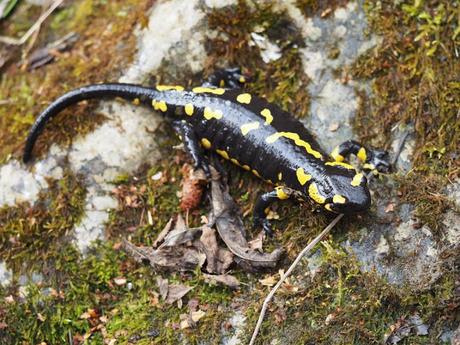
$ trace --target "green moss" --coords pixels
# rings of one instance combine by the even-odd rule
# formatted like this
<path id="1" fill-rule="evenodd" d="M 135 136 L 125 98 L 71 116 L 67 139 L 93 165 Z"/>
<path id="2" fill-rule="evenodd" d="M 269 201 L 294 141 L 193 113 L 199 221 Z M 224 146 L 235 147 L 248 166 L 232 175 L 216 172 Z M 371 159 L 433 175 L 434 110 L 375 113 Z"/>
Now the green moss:
<path id="1" fill-rule="evenodd" d="M 150 2 L 133 0 L 129 1 L 114 1 L 78 0 L 61 10 L 56 11 L 42 27 L 36 43 L 31 49 L 40 48 L 49 43 L 60 38 L 66 33 L 73 31 L 79 34 L 79 39 L 72 49 L 56 59 L 53 63 L 38 69 L 30 71 L 26 67 L 18 69 L 15 65 L 6 66 L 0 78 L 0 98 L 4 103 L 0 110 L 0 140 L 2 144 L 0 151 L 0 162 L 5 160 L 10 154 L 18 154 L 33 120 L 45 106 L 68 90 L 90 83 L 115 80 L 120 76 L 122 68 L 135 53 L 135 36 L 131 34 L 135 25 L 146 23 L 145 10 Z M 102 116 L 94 114 L 94 110 L 86 104 L 63 112 L 58 121 L 51 121 L 38 143 L 36 152 L 42 152 L 43 148 L 53 142 L 67 143 L 78 134 L 87 133 L 103 120 Z M 11 34 L 17 31 L 10 28 L 23 21 L 33 22 L 37 15 L 36 11 L 21 10 L 8 19 L 9 26 L 5 25 L 2 34 Z M 11 60 L 22 64 L 26 62 L 18 52 Z M 126 16 L 118 15 L 124 11 Z M 27 4 L 23 7 L 31 8 Z M 118 44 L 122 41 L 123 45 Z M 88 115 L 92 112 L 93 116 Z"/>
<path id="2" fill-rule="evenodd" d="M 247 85 L 247 89 L 289 111 L 299 117 L 305 116 L 309 108 L 309 96 L 307 92 L 308 79 L 303 72 L 299 50 L 304 44 L 299 32 L 290 24 L 290 20 L 285 12 L 276 11 L 271 3 L 264 4 L 254 3 L 254 10 L 244 1 L 239 1 L 237 6 L 216 10 L 208 15 L 210 30 L 217 30 L 223 34 L 206 42 L 206 48 L 209 56 L 206 66 L 206 74 L 212 73 L 216 68 L 221 67 L 223 62 L 228 66 L 241 67 L 244 72 L 251 76 Z M 277 60 L 265 64 L 261 58 L 259 49 L 252 44 L 250 34 L 256 31 L 278 45 L 282 51 L 282 56 Z"/>
<path id="3" fill-rule="evenodd" d="M 373 272 L 361 273 L 359 263 L 337 246 L 324 241 L 321 250 L 321 263 L 318 273 L 311 279 L 302 274 L 302 266 L 289 280 L 291 288 L 281 289 L 273 302 L 263 324 L 257 344 L 268 344 L 273 339 L 278 339 L 281 343 L 298 344 L 381 344 L 385 335 L 390 332 L 390 325 L 396 324 L 397 320 L 417 312 L 430 327 L 430 335 L 423 337 L 408 337 L 399 344 L 424 344 L 439 343 L 438 336 L 447 323 L 453 326 L 458 322 L 458 301 L 453 292 L 454 274 L 447 274 L 434 290 L 415 294 L 407 288 L 391 286 L 383 279 Z M 247 343 L 257 319 L 261 302 L 266 292 L 256 290 L 252 298 L 255 302 L 249 306 L 247 327 L 242 338 L 242 343 Z M 454 307 L 448 310 L 440 306 L 450 304 Z M 297 291 L 291 286 L 298 287 Z"/>
<path id="4" fill-rule="evenodd" d="M 413 3 L 396 4 L 390 1 L 375 2 L 369 1 L 364 5 L 372 30 L 383 37 L 383 43 L 377 49 L 360 58 L 352 70 L 356 78 L 373 79 L 373 99 L 365 99 L 355 122 L 357 132 L 363 141 L 382 147 L 391 141 L 391 129 L 398 124 L 414 124 L 416 135 L 416 145 L 412 159 L 413 169 L 408 176 L 399 179 L 403 200 L 411 202 L 417 206 L 416 214 L 433 229 L 438 230 L 440 226 L 439 217 L 449 204 L 441 194 L 449 179 L 459 175 L 457 161 L 460 124 L 457 118 L 460 105 L 460 90 L 456 76 L 460 74 L 460 68 L 456 56 L 460 41 L 458 35 L 460 24 L 458 18 L 458 6 L 449 1 L 417 1 Z"/>
<path id="5" fill-rule="evenodd" d="M 321 17 L 325 17 L 332 13 L 337 8 L 345 5 L 350 1 L 346 0 L 297 0 L 296 5 L 307 18 L 317 15 L 320 15 Z"/>
<path id="6" fill-rule="evenodd" d="M 389 1 L 378 2 L 367 2 L 365 8 L 373 31 L 383 36 L 385 44 L 360 59 L 353 70 L 356 77 L 374 78 L 374 96 L 371 103 L 372 113 L 366 113 L 376 124 L 370 128 L 374 132 L 365 134 L 383 133 L 388 141 L 391 127 L 399 121 L 414 123 L 417 135 L 417 145 L 414 160 L 416 170 L 424 172 L 429 171 L 441 174 L 455 167 L 452 154 L 456 152 L 459 138 L 459 124 L 456 120 L 460 96 L 460 89 L 454 77 L 460 73 L 460 69 L 455 57 L 460 41 L 456 32 L 460 29 L 457 16 L 458 8 L 451 1 L 421 1 L 411 5 L 396 5 Z M 436 155 L 430 154 L 434 150 L 442 154 Z"/>
<path id="7" fill-rule="evenodd" d="M 0 210 L 0 256 L 17 272 L 21 272 L 25 266 L 28 272 L 46 267 L 51 260 L 59 256 L 63 241 L 68 241 L 68 236 L 74 225 L 78 223 L 82 214 L 84 205 L 85 191 L 78 178 L 67 171 L 64 178 L 58 181 L 50 181 L 50 189 L 39 194 L 39 199 L 33 207 L 27 203 L 14 207 L 5 207 Z"/>

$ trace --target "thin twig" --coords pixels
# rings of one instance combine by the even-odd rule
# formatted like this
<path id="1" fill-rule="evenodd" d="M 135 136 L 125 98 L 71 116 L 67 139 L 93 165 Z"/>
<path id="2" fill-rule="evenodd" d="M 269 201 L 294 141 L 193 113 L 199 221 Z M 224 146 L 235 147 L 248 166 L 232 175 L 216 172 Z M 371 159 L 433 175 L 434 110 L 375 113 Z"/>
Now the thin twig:
<path id="1" fill-rule="evenodd" d="M 25 43 L 33 34 L 33 33 L 39 29 L 41 25 L 56 8 L 62 4 L 64 0 L 56 0 L 39 18 L 20 39 L 15 38 L 6 36 L 0 36 L 0 42 L 5 43 L 11 45 L 21 45 Z"/>
<path id="2" fill-rule="evenodd" d="M 289 268 L 284 274 L 265 299 L 255 328 L 251 339 L 249 345 L 253 345 L 257 336 L 261 326 L 270 301 L 273 297 L 275 293 L 285 280 L 289 276 L 300 261 L 312 248 L 324 238 L 343 216 L 343 214 L 339 214 L 323 231 L 304 248 L 296 258 Z"/>

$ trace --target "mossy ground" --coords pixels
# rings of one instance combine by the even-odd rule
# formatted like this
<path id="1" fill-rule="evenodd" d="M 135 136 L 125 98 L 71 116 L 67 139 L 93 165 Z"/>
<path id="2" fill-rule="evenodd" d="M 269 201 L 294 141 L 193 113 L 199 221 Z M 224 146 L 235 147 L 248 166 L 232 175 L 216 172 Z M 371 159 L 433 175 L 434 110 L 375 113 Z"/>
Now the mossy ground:
<path id="1" fill-rule="evenodd" d="M 236 299 L 248 318 L 242 340 L 248 342 L 262 301 L 268 291 L 256 281 L 265 274 L 244 275 L 238 268 L 233 272 L 246 284 L 237 292 L 205 284 L 200 272 L 163 275 L 173 281 L 195 287 L 184 299 L 184 307 L 169 306 L 159 299 L 154 272 L 148 267 L 137 264 L 120 250 L 120 237 L 129 235 L 134 244 L 150 245 L 169 218 L 178 212 L 178 196 L 182 176 L 178 167 L 186 159 L 183 154 L 169 148 L 172 143 L 167 141 L 162 147 L 167 158 L 154 167 L 144 167 L 132 176 L 122 176 L 118 179 L 120 208 L 112 213 L 108 228 L 108 242 L 97 244 L 84 259 L 65 238 L 82 214 L 85 188 L 77 188 L 79 178 L 68 173 L 62 182 L 54 184 L 35 207 L 25 205 L 1 210 L 0 254 L 17 272 L 42 272 L 45 278 L 42 283 L 28 285 L 25 299 L 18 291 L 18 281 L 0 292 L 0 340 L 10 344 L 52 344 L 81 343 L 87 334 L 89 344 L 102 344 L 116 338 L 121 345 L 137 339 L 137 344 L 174 344 L 185 338 L 193 345 L 205 340 L 218 344 L 223 324 Z M 380 49 L 362 58 L 352 70 L 356 78 L 374 78 L 374 96 L 356 119 L 356 132 L 365 140 L 382 147 L 389 141 L 391 127 L 399 121 L 412 122 L 418 131 L 413 171 L 409 177 L 400 177 L 402 198 L 416 204 L 424 221 L 432 220 L 447 206 L 443 200 L 433 204 L 433 193 L 438 194 L 448 178 L 458 177 L 458 82 L 459 66 L 454 59 L 459 37 L 458 8 L 448 1 L 424 1 L 397 5 L 383 0 L 378 7 L 371 1 L 365 5 L 373 30 L 382 35 L 385 43 Z M 405 338 L 400 344 L 437 344 L 444 328 L 458 325 L 459 298 L 453 292 L 459 272 L 448 272 L 431 290 L 415 293 L 406 287 L 394 288 L 374 273 L 361 273 L 357 262 L 335 245 L 372 219 L 372 213 L 352 218 L 323 246 L 320 272 L 312 279 L 297 272 L 278 294 L 263 325 L 257 344 L 265 344 L 275 338 L 290 344 L 379 344 L 392 325 L 417 311 L 430 327 L 430 336 Z M 0 110 L 0 141 L 4 144 L 0 151 L 0 160 L 17 153 L 32 119 L 45 104 L 69 88 L 92 82 L 116 79 L 133 54 L 132 27 L 146 22 L 144 10 L 151 1 L 101 1 L 81 0 L 62 10 L 43 28 L 38 42 L 48 42 L 59 37 L 56 33 L 74 29 L 83 37 L 65 57 L 42 69 L 27 73 L 11 63 L 1 78 L 0 98 L 11 102 Z M 241 0 L 237 7 L 215 11 L 208 16 L 209 28 L 225 34 L 206 43 L 209 56 L 205 74 L 220 66 L 240 66 L 252 76 L 247 88 L 300 116 L 307 114 L 309 97 L 298 51 L 303 43 L 295 29 L 286 26 L 286 14 L 273 14 L 273 6 L 265 4 L 248 5 Z M 314 212 L 313 206 L 294 207 L 289 202 L 273 210 L 286 216 L 275 222 L 276 236 L 268 242 L 267 250 L 281 244 L 289 253 L 279 267 L 284 267 L 329 221 L 327 216 Z M 269 187 L 225 162 L 232 193 L 245 215 L 251 209 L 258 194 Z M 42 143 L 67 141 L 75 134 L 91 130 L 98 122 L 86 116 L 89 108 L 80 106 L 73 117 L 63 117 L 47 130 Z M 279 43 L 283 51 L 282 59 L 264 64 L 255 46 L 249 45 L 250 33 L 255 29 Z M 36 8 L 19 9 L 2 27 L 3 32 L 12 35 L 24 31 L 36 16 Z M 187 301 L 196 298 L 207 314 L 193 329 L 177 330 L 181 314 L 188 312 Z M 344 2 L 298 1 L 298 6 L 306 15 L 319 14 Z M 188 216 L 191 225 L 196 225 L 207 210 L 205 205 Z M 117 285 L 114 280 L 121 277 L 133 285 Z M 160 171 L 164 175 L 159 181 L 150 178 Z M 423 189 L 412 187 L 430 179 Z M 152 215 L 153 225 L 148 222 L 147 212 Z"/>
<path id="2" fill-rule="evenodd" d="M 72 2 L 54 14 L 42 27 L 34 45 L 17 51 L 2 68 L 0 79 L 0 99 L 2 103 L 0 110 L 0 163 L 12 155 L 19 155 L 28 129 L 44 106 L 68 90 L 90 83 L 105 81 L 116 81 L 135 51 L 135 38 L 132 30 L 138 25 L 145 25 L 146 21 L 145 11 L 153 1 L 148 0 L 142 1 L 137 0 L 123 1 L 81 0 Z M 53 121 L 42 137 L 37 148 L 37 154 L 50 144 L 68 142 L 78 133 L 88 132 L 104 119 L 100 115 L 87 116 L 91 109 L 87 104 L 75 107 L 61 114 L 58 121 Z M 70 51 L 60 54 L 54 63 L 32 71 L 27 68 L 28 59 L 32 51 L 61 38 L 70 32 L 76 32 L 80 37 Z M 40 14 L 40 7 L 22 4 L 9 19 L 0 24 L 0 29 L 3 35 L 19 37 L 31 26 Z"/>

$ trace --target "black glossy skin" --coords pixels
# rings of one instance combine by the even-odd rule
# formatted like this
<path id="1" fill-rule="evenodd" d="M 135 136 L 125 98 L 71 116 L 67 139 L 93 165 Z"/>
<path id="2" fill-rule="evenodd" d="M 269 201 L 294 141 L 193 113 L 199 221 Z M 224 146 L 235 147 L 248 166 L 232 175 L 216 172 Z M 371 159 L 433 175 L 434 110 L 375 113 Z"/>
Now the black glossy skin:
<path id="1" fill-rule="evenodd" d="M 305 127 L 288 113 L 258 97 L 252 95 L 249 100 L 246 92 L 238 89 L 210 89 L 196 88 L 190 91 L 164 90 L 164 87 L 151 88 L 127 84 L 101 84 L 84 87 L 67 93 L 51 104 L 40 116 L 32 128 L 27 141 L 23 161 L 29 161 L 35 141 L 49 119 L 66 107 L 85 99 L 119 97 L 152 107 L 152 102 L 156 102 L 156 108 L 167 116 L 185 139 L 186 147 L 199 166 L 207 167 L 202 157 L 199 142 L 206 148 L 217 152 L 260 177 L 277 185 L 285 186 L 306 198 L 310 198 L 330 211 L 341 213 L 352 213 L 366 210 L 370 204 L 370 196 L 366 179 L 353 168 L 347 165 L 330 165 L 328 158 Z M 367 161 L 371 164 L 376 155 L 359 145 L 344 145 L 337 151 L 344 155 L 352 153 L 356 154 L 360 147 L 367 152 Z M 260 199 L 256 220 L 264 218 L 260 211 L 271 203 L 275 195 L 280 199 L 287 199 L 273 192 L 270 197 Z M 258 128 L 243 133 L 241 125 L 258 123 Z M 271 112 L 272 119 L 271 123 L 260 113 L 267 109 Z M 266 139 L 281 132 L 288 134 L 270 142 Z M 187 115 L 185 105 L 193 105 L 193 115 Z M 206 118 L 206 108 L 214 112 L 214 116 Z M 317 194 L 311 192 L 312 183 L 316 186 Z M 299 180 L 298 168 L 303 169 L 303 174 Z M 210 146 L 203 144 L 202 139 L 206 139 Z M 305 146 L 311 147 L 310 154 Z M 243 98 L 244 102 L 239 101 L 239 96 Z M 215 111 L 219 112 L 216 119 Z M 340 198 L 339 202 L 333 198 Z M 159 105 L 162 100 L 165 104 Z"/>

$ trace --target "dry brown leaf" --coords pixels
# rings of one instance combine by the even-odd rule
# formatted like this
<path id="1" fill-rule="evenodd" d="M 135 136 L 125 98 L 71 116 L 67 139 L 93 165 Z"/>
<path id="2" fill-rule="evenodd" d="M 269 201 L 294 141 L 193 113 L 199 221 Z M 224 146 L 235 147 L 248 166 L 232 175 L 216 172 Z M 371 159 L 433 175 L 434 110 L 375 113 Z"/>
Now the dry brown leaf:
<path id="1" fill-rule="evenodd" d="M 250 248 L 245 237 L 246 233 L 243 223 L 236 204 L 231 197 L 226 189 L 222 187 L 218 180 L 214 179 L 211 182 L 211 198 L 212 212 L 209 218 L 211 223 L 215 222 L 218 231 L 221 238 L 230 250 L 235 256 L 234 260 L 246 270 L 252 271 L 259 268 L 268 267 L 275 267 L 283 252 L 280 248 L 276 249 L 271 253 L 260 253 Z"/>
<path id="2" fill-rule="evenodd" d="M 119 278 L 114 278 L 114 283 L 118 286 L 122 286 L 126 284 L 127 283 L 127 279 L 122 277 L 117 277 Z"/>
<path id="3" fill-rule="evenodd" d="M 259 280 L 260 283 L 265 286 L 271 287 L 275 285 L 277 281 L 277 278 L 274 276 L 269 276 L 267 277 Z"/>
<path id="4" fill-rule="evenodd" d="M 200 238 L 201 245 L 200 249 L 205 253 L 207 261 L 206 272 L 220 274 L 225 272 L 233 262 L 233 254 L 229 251 L 225 249 L 218 247 L 216 235 L 216 231 L 206 226 L 202 226 L 202 234 Z"/>
<path id="5" fill-rule="evenodd" d="M 88 310 L 81 315 L 80 314 L 80 319 L 86 319 L 95 318 L 97 317 L 97 313 L 95 309 L 88 309 Z"/>
<path id="6" fill-rule="evenodd" d="M 162 269 L 174 271 L 191 271 L 195 270 L 197 266 L 201 267 L 204 263 L 206 259 L 206 255 L 193 247 L 178 246 L 174 247 L 163 247 L 155 250 L 155 249 L 148 247 L 138 247 L 125 240 L 123 243 L 124 250 L 138 262 L 148 261 L 154 269 Z"/>
<path id="7" fill-rule="evenodd" d="M 190 318 L 188 314 L 181 314 L 180 317 L 181 320 L 179 325 L 180 329 L 186 329 L 191 327 L 191 323 L 192 323 Z"/>
<path id="8" fill-rule="evenodd" d="M 385 208 L 385 210 L 384 208 L 385 213 L 394 212 L 395 208 L 395 203 L 389 203 Z"/>
<path id="9" fill-rule="evenodd" d="M 160 295 L 163 300 L 166 300 L 168 293 L 169 288 L 169 284 L 167 279 L 163 279 L 162 277 L 158 276 L 156 279 L 159 290 Z"/>
<path id="10" fill-rule="evenodd" d="M 200 310 L 196 311 L 191 313 L 191 317 L 192 321 L 196 323 L 197 322 L 203 317 L 207 314 L 204 311 Z"/>
<path id="11" fill-rule="evenodd" d="M 179 284 L 170 284 L 166 301 L 167 304 L 171 304 L 179 300 L 184 296 L 191 290 L 194 288 L 185 285 Z"/>
<path id="12" fill-rule="evenodd" d="M 252 240 L 248 242 L 249 247 L 253 250 L 260 251 L 258 252 L 263 252 L 263 246 L 264 232 L 262 231 L 260 231 Z"/>
<path id="13" fill-rule="evenodd" d="M 174 218 L 170 218 L 170 219 L 167 223 L 163 229 L 157 237 L 153 244 L 153 247 L 156 248 L 160 242 L 162 242 L 171 229 L 173 224 Z"/>
<path id="14" fill-rule="evenodd" d="M 204 273 L 203 275 L 207 283 L 211 283 L 216 284 L 216 283 L 225 285 L 232 289 L 236 289 L 239 288 L 240 283 L 238 279 L 235 277 L 231 275 L 226 274 L 220 275 L 214 275 L 206 274 Z"/>

